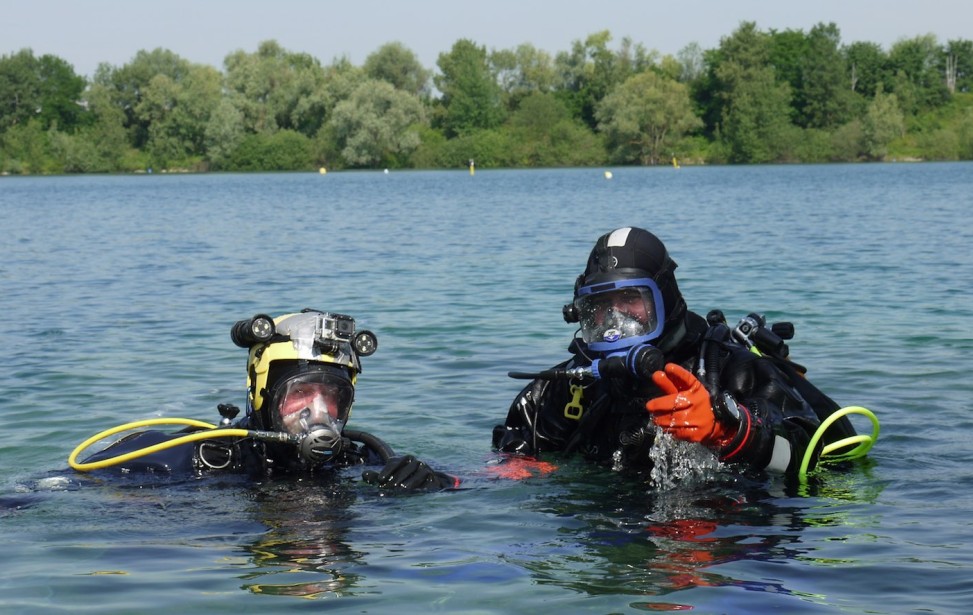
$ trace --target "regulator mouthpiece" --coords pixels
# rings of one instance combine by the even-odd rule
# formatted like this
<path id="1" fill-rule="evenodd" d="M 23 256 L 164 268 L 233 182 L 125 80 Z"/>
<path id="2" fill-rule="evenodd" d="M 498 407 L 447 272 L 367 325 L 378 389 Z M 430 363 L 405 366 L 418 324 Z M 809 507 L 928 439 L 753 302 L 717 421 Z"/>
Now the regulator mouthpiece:
<path id="1" fill-rule="evenodd" d="M 343 443 L 340 434 L 326 428 L 321 427 L 314 429 L 302 437 L 300 443 L 300 456 L 308 462 L 315 464 L 330 460 L 341 452 Z"/>

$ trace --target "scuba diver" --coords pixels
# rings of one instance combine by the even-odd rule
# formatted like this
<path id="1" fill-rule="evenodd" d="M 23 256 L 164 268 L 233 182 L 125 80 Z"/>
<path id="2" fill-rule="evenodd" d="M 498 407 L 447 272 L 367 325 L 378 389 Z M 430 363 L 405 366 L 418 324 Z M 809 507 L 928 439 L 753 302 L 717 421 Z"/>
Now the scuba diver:
<path id="1" fill-rule="evenodd" d="M 830 462 L 863 456 L 877 437 L 877 420 L 869 410 L 857 406 L 843 409 L 804 378 L 805 368 L 789 360 L 785 340 L 794 336 L 791 323 L 777 323 L 768 327 L 761 316 L 751 313 L 732 329 L 717 309 L 705 318 L 689 310 L 674 277 L 675 264 L 661 240 L 644 229 L 626 226 L 601 236 L 590 253 L 584 272 L 576 279 L 573 302 L 563 307 L 563 319 L 580 327 L 569 347 L 571 358 L 551 369 L 536 373 L 510 372 L 511 377 L 532 380 L 512 402 L 504 424 L 493 428 L 492 446 L 512 465 L 511 477 L 527 476 L 521 466 L 543 451 L 579 454 L 587 459 L 637 473 L 653 469 L 651 450 L 659 429 L 682 441 L 697 443 L 713 452 L 719 461 L 745 471 L 754 470 L 796 476 L 803 480 L 824 454 Z M 867 414 L 874 424 L 873 437 L 857 435 L 847 414 Z"/>
<path id="2" fill-rule="evenodd" d="M 377 348 L 377 337 L 368 330 L 356 330 L 355 320 L 349 316 L 308 309 L 274 318 L 262 314 L 238 322 L 231 328 L 231 339 L 236 345 L 249 350 L 247 365 L 247 408 L 244 417 L 235 421 L 240 409 L 230 404 L 219 404 L 219 426 L 191 419 L 153 419 L 127 424 L 97 434 L 77 447 L 67 460 L 74 469 L 82 472 L 111 467 L 127 472 L 182 473 L 197 475 L 214 471 L 243 473 L 258 476 L 319 473 L 350 466 L 384 464 L 381 470 L 365 469 L 362 479 L 381 488 L 395 490 L 439 490 L 459 487 L 459 479 L 429 467 L 411 455 L 397 456 L 388 444 L 368 432 L 346 428 L 354 399 L 357 376 L 362 370 L 359 357 L 372 355 Z M 168 424 L 186 425 L 177 433 L 153 429 L 130 434 L 81 462 L 76 461 L 78 454 L 90 445 L 116 433 L 138 428 Z"/>

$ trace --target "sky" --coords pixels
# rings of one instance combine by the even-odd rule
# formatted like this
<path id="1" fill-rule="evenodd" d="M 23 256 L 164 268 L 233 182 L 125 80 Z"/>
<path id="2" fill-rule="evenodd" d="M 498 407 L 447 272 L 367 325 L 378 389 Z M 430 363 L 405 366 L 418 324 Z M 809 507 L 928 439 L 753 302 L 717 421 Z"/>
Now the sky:
<path id="1" fill-rule="evenodd" d="M 815 24 L 833 22 L 840 28 L 842 43 L 875 42 L 887 50 L 899 40 L 933 33 L 941 44 L 954 39 L 973 39 L 973 3 L 969 0 L 723 0 L 477 0 L 261 0 L 0 0 L 0 55 L 8 55 L 29 47 L 37 58 L 50 53 L 72 64 L 76 73 L 91 78 L 100 62 L 119 67 L 131 61 L 139 50 L 167 49 L 191 62 L 223 69 L 223 58 L 237 50 L 254 53 L 261 41 L 275 40 L 287 51 L 309 54 L 325 64 L 344 56 L 357 66 L 385 43 L 399 42 L 411 49 L 426 68 L 435 70 L 438 54 L 448 52 L 457 40 L 468 39 L 488 50 L 513 49 L 525 42 L 554 55 L 595 32 L 608 29 L 613 36 L 609 49 L 617 49 L 623 37 L 663 54 L 675 54 L 692 42 L 707 50 L 716 47 L 744 21 L 754 21 L 760 30 L 810 30 Z"/>

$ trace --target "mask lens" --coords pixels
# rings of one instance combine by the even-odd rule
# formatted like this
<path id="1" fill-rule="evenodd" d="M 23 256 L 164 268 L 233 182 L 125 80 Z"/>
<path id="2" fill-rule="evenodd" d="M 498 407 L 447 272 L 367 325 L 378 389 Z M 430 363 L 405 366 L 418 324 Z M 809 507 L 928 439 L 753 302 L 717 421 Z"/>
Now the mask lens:
<path id="1" fill-rule="evenodd" d="M 276 417 L 282 431 L 294 434 L 306 433 L 315 425 L 334 427 L 343 424 L 347 417 L 351 401 L 351 386 L 348 382 L 330 379 L 326 381 L 296 381 L 287 384 L 280 394 Z"/>
<path id="2" fill-rule="evenodd" d="M 631 286 L 579 297 L 576 302 L 580 317 L 582 337 L 586 343 L 613 342 L 626 338 L 644 336 L 656 331 L 659 323 L 653 294 L 648 288 Z"/>

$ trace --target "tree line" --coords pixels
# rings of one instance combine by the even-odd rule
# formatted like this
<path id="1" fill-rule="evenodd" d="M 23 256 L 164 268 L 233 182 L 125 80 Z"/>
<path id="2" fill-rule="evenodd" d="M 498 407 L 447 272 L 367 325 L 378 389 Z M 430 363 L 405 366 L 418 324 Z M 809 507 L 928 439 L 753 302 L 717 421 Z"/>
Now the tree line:
<path id="1" fill-rule="evenodd" d="M 766 31 L 744 21 L 713 50 L 690 43 L 675 56 L 658 54 L 626 38 L 613 48 L 609 31 L 597 32 L 552 55 L 529 44 L 493 51 L 464 38 L 438 56 L 436 71 L 425 68 L 409 48 L 395 41 L 381 46 L 358 67 L 342 57 L 327 65 L 306 53 L 286 50 L 273 40 L 262 42 L 254 53 L 238 50 L 225 57 L 223 70 L 189 62 L 168 49 L 142 50 L 125 66 L 100 65 L 90 80 L 76 74 L 67 60 L 49 54 L 37 58 L 29 48 L 0 58 L 0 172 L 7 174 L 132 172 L 137 170 L 258 171 L 352 168 L 444 168 L 464 166 L 473 158 L 479 167 L 527 167 L 668 164 L 671 159 L 700 164 L 885 160 L 891 158 L 938 160 L 973 159 L 973 41 L 956 39 L 941 45 L 933 34 L 898 41 L 887 50 L 871 42 L 843 43 L 834 22 L 803 30 Z"/>

